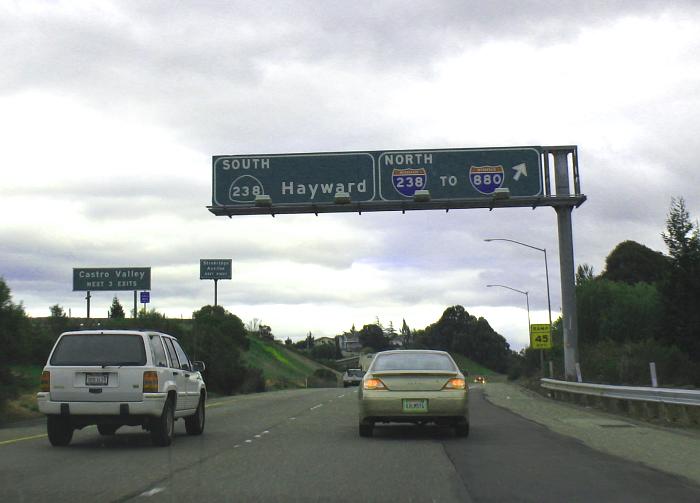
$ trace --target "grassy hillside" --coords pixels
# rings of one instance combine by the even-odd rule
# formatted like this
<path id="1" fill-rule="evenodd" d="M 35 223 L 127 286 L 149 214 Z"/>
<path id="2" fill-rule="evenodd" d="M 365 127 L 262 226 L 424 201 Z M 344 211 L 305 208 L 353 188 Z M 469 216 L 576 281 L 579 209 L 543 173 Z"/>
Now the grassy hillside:
<path id="1" fill-rule="evenodd" d="M 304 387 L 306 382 L 306 378 L 312 375 L 314 371 L 321 368 L 331 370 L 339 377 L 340 374 L 328 368 L 278 344 L 262 340 L 256 337 L 249 337 L 250 349 L 242 354 L 242 358 L 248 366 L 263 369 L 267 389 L 278 389 Z"/>
<path id="2" fill-rule="evenodd" d="M 477 375 L 481 375 L 493 378 L 501 376 L 501 375 L 485 367 L 462 355 L 455 353 L 450 353 L 452 357 L 459 367 L 461 369 L 467 370 L 472 378 Z"/>

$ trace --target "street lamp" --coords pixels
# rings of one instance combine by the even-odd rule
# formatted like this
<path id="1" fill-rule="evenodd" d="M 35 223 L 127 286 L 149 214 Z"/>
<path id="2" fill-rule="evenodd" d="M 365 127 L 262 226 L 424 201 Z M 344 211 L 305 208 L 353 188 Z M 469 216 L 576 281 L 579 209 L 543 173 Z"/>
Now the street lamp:
<path id="1" fill-rule="evenodd" d="M 497 284 L 490 284 L 486 287 L 499 287 L 508 289 L 525 295 L 526 299 L 527 312 L 528 320 L 528 327 L 527 332 L 529 337 L 530 329 L 530 320 L 529 299 L 529 295 L 527 291 L 522 291 L 505 285 Z"/>
<path id="2" fill-rule="evenodd" d="M 483 240 L 487 242 L 498 241 L 504 241 L 513 243 L 543 252 L 544 253 L 544 257 L 546 276 L 547 297 L 548 305 L 548 309 L 550 332 L 551 334 L 552 327 L 551 306 L 551 302 L 549 280 L 548 267 L 547 256 L 547 252 L 545 248 L 540 248 L 524 243 L 515 240 L 503 238 L 488 238 Z"/>

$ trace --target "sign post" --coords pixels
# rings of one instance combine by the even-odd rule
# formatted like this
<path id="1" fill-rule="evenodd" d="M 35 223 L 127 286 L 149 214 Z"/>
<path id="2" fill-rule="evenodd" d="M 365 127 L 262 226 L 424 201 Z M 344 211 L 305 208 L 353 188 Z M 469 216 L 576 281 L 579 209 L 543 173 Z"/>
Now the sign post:
<path id="1" fill-rule="evenodd" d="M 200 279 L 210 279 L 214 280 L 214 305 L 218 306 L 218 280 L 222 279 L 226 279 L 230 280 L 232 277 L 232 259 L 200 259 Z"/>
<path id="2" fill-rule="evenodd" d="M 150 292 L 148 291 L 144 291 L 140 292 L 140 302 L 141 302 L 143 306 L 143 307 L 144 312 L 146 308 L 146 304 L 150 303 Z"/>

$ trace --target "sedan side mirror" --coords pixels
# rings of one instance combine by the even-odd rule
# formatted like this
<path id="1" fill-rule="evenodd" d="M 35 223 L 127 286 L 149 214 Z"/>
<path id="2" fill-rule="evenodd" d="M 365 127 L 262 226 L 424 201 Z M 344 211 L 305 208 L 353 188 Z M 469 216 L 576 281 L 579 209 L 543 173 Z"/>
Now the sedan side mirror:
<path id="1" fill-rule="evenodd" d="M 463 375 L 465 378 L 469 376 L 469 372 L 465 369 L 460 369 L 460 371 Z"/>
<path id="2" fill-rule="evenodd" d="M 202 361 L 196 361 L 192 362 L 193 371 L 199 372 L 203 372 L 206 368 L 205 363 Z"/>

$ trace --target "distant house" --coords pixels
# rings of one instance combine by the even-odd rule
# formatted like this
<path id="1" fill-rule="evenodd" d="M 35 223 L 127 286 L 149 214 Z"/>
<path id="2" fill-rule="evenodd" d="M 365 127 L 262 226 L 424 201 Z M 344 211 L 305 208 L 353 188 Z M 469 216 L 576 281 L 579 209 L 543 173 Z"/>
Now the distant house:
<path id="1" fill-rule="evenodd" d="M 359 335 L 356 331 L 355 333 L 346 333 L 342 335 L 337 336 L 339 342 L 339 346 L 342 352 L 355 353 L 361 350 L 362 346 L 359 340 Z"/>
<path id="2" fill-rule="evenodd" d="M 390 340 L 390 345 L 394 348 L 403 348 L 404 344 L 402 338 L 400 337 L 394 337 L 394 338 Z"/>
<path id="3" fill-rule="evenodd" d="M 334 338 L 326 337 L 321 337 L 314 340 L 314 344 L 317 345 L 325 344 L 326 345 L 331 345 L 335 346 L 335 340 Z"/>

